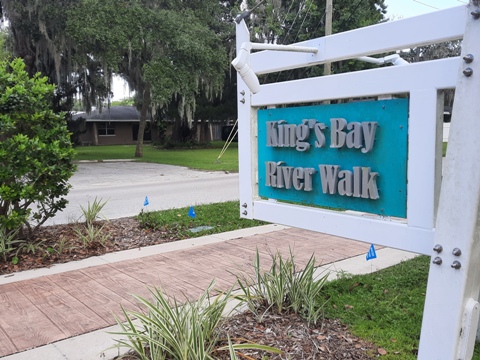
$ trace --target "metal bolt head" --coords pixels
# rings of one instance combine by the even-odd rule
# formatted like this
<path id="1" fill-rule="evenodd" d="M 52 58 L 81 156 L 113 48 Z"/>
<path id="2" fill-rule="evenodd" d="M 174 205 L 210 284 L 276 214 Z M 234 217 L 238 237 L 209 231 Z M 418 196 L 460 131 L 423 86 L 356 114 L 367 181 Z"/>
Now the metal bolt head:
<path id="1" fill-rule="evenodd" d="M 244 210 L 242 214 L 246 216 L 248 213 L 246 210 L 245 211 Z"/>
<path id="2" fill-rule="evenodd" d="M 433 249 L 435 252 L 440 253 L 444 250 L 443 249 L 442 245 L 438 244 L 436 244 Z"/>
<path id="3" fill-rule="evenodd" d="M 473 62 L 474 58 L 475 57 L 471 54 L 468 54 L 464 56 L 463 59 L 465 62 L 465 63 L 469 64 Z"/>
<path id="4" fill-rule="evenodd" d="M 441 265 L 442 263 L 442 258 L 438 257 L 435 257 L 433 261 L 432 262 L 437 265 Z"/>
<path id="5" fill-rule="evenodd" d="M 473 73 L 473 69 L 469 68 L 467 68 L 463 70 L 463 74 L 467 77 L 470 77 Z"/>
<path id="6" fill-rule="evenodd" d="M 245 103 L 245 99 L 243 98 L 239 101 L 244 104 Z"/>
<path id="7" fill-rule="evenodd" d="M 243 208 L 247 208 L 247 203 L 243 203 L 242 206 Z"/>
<path id="8" fill-rule="evenodd" d="M 454 261 L 451 266 L 452 268 L 457 269 L 457 270 L 461 268 L 461 263 L 458 261 Z"/>
<path id="9" fill-rule="evenodd" d="M 239 93 L 243 96 L 245 95 L 245 91 L 243 90 Z"/>
<path id="10" fill-rule="evenodd" d="M 460 249 L 458 248 L 454 248 L 452 252 L 453 255 L 456 256 L 460 256 L 462 253 Z"/>
<path id="11" fill-rule="evenodd" d="M 480 18 L 480 10 L 477 9 L 477 10 L 472 11 L 471 14 L 474 18 L 476 20 Z"/>

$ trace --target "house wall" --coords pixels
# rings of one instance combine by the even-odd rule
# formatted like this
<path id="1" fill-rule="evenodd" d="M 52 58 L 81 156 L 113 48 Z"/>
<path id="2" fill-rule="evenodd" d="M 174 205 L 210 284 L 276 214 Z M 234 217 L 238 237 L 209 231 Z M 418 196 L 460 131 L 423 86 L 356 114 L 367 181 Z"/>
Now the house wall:
<path id="1" fill-rule="evenodd" d="M 80 141 L 82 145 L 128 145 L 137 143 L 133 139 L 132 123 L 114 123 L 115 133 L 114 135 L 98 135 L 96 123 L 86 123 L 87 133 L 80 135 Z"/>
<path id="2" fill-rule="evenodd" d="M 133 140 L 132 123 L 115 123 L 115 135 L 98 135 L 98 145 L 123 145 L 136 144 Z"/>
<path id="3" fill-rule="evenodd" d="M 133 126 L 139 123 L 129 122 L 113 122 L 115 129 L 115 135 L 98 135 L 98 123 L 94 122 L 88 122 L 86 126 L 87 133 L 80 135 L 80 143 L 83 145 L 134 145 L 137 143 L 133 136 Z M 158 141 L 158 135 L 156 129 L 151 129 L 151 141 Z"/>
<path id="4" fill-rule="evenodd" d="M 192 125 L 195 126 L 195 139 L 200 142 L 201 141 L 209 141 L 222 140 L 222 133 L 224 130 L 223 128 L 227 125 L 233 125 L 235 121 L 227 120 L 222 120 L 220 121 L 210 121 L 203 123 L 201 121 L 197 121 Z M 174 125 L 173 123 L 169 123 L 166 128 L 166 138 L 170 138 L 173 132 Z M 202 140 L 202 126 L 203 128 L 203 133 L 204 137 Z"/>
<path id="5" fill-rule="evenodd" d="M 92 122 L 86 122 L 86 133 L 79 136 L 80 143 L 85 146 L 92 145 L 129 145 L 136 144 L 133 134 L 133 128 L 136 124 L 138 128 L 138 123 L 128 122 L 110 122 L 115 126 L 115 135 L 98 135 L 98 126 L 102 123 Z M 202 141 L 222 140 L 222 129 L 227 121 L 218 121 L 216 122 L 208 122 L 203 124 L 205 133 L 204 132 L 205 137 Z M 152 143 L 160 142 L 160 138 L 158 133 L 158 129 L 155 124 L 152 124 L 152 128 L 150 131 Z M 200 141 L 201 123 L 199 122 L 195 123 L 196 131 L 197 141 Z M 167 138 L 171 136 L 173 124 L 168 125 L 166 131 Z M 148 140 L 144 140 L 144 142 L 149 142 Z"/>

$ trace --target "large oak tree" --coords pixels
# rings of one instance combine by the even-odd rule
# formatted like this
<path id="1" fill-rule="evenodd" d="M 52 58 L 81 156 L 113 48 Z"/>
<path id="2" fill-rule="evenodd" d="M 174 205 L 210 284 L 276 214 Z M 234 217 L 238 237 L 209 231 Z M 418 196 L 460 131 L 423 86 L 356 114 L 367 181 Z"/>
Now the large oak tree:
<path id="1" fill-rule="evenodd" d="M 147 113 L 168 107 L 172 103 L 179 104 L 173 136 L 176 140 L 181 138 L 182 129 L 191 127 L 194 115 L 196 98 L 203 93 L 210 99 L 220 95 L 228 62 L 225 49 L 220 36 L 211 26 L 220 9 L 217 0 L 183 2 L 175 1 L 131 0 L 85 0 L 69 14 L 66 29 L 76 43 L 82 47 L 81 53 L 99 60 L 104 66 L 122 75 L 137 94 L 141 116 L 136 156 L 141 156 L 143 134 Z"/>
<path id="2" fill-rule="evenodd" d="M 227 53 L 223 43 L 222 24 L 225 7 L 216 0 L 190 1 L 157 0 L 1 0 L 2 11 L 10 21 L 15 44 L 15 54 L 24 58 L 31 73 L 39 71 L 48 76 L 50 80 L 58 85 L 58 105 L 71 106 L 73 97 L 78 91 L 82 94 L 88 111 L 96 99 L 99 105 L 109 96 L 112 73 L 117 73 L 124 77 L 137 94 L 141 117 L 136 156 L 142 156 L 143 133 L 148 113 L 167 107 L 173 103 L 178 104 L 178 113 L 174 135 L 178 137 L 182 129 L 191 125 L 197 97 L 203 96 L 209 99 L 220 96 L 228 64 Z"/>
<path id="3" fill-rule="evenodd" d="M 240 12 L 240 7 L 245 5 L 244 1 L 193 0 L 189 1 L 173 0 L 0 0 L 2 11 L 10 21 L 15 45 L 15 54 L 24 58 L 31 73 L 41 72 L 58 85 L 57 104 L 59 108 L 68 110 L 76 93 L 81 93 L 87 109 L 95 104 L 100 105 L 109 97 L 111 73 L 117 73 L 123 76 L 137 95 L 141 118 L 137 156 L 141 156 L 143 133 L 147 114 L 157 112 L 177 120 L 173 135 L 176 140 L 182 140 L 189 131 L 196 113 L 203 118 L 224 116 L 228 118 L 235 115 L 235 77 L 227 63 L 234 57 L 234 34 L 233 17 Z M 266 0 L 247 0 L 247 7 L 251 9 L 257 6 L 247 21 L 253 36 L 252 41 L 264 41 L 288 44 L 324 35 L 325 29 L 325 0 Z M 334 0 L 333 32 L 344 31 L 384 21 L 385 5 L 383 0 Z M 261 81 L 270 82 L 321 75 L 323 67 L 312 67 L 271 75 Z M 334 72 L 351 71 L 360 67 L 357 60 L 334 63 Z M 221 114 L 212 105 L 224 107 Z"/>

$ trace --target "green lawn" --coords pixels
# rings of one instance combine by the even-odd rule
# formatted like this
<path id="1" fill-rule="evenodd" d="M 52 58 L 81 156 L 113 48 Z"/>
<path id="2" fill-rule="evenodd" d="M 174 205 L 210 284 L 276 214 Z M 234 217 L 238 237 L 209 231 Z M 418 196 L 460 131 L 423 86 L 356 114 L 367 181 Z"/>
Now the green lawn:
<path id="1" fill-rule="evenodd" d="M 417 356 L 428 274 L 430 257 L 421 256 L 414 259 L 371 274 L 351 276 L 347 274 L 342 278 L 327 284 L 324 288 L 324 294 L 320 301 L 327 301 L 325 309 L 325 316 L 329 318 L 337 318 L 347 325 L 355 335 L 372 342 L 379 347 L 384 348 L 388 353 L 381 359 L 390 360 L 415 360 Z M 480 349 L 477 345 L 473 359 L 480 360 Z"/>
<path id="2" fill-rule="evenodd" d="M 158 149 L 150 145 L 144 145 L 144 158 L 135 158 L 135 145 L 95 146 L 77 147 L 75 161 L 88 160 L 95 160 L 100 161 L 114 159 L 129 159 L 139 161 L 165 164 L 183 166 L 194 169 L 214 171 L 221 171 L 238 172 L 238 144 L 232 142 L 227 149 L 219 159 L 218 158 L 221 153 L 224 142 L 212 142 L 212 147 L 208 148 L 178 149 L 164 150 L 166 149 Z"/>
<path id="3" fill-rule="evenodd" d="M 228 202 L 198 205 L 193 208 L 195 216 L 189 215 L 191 208 L 187 207 L 176 209 L 157 211 L 148 211 L 140 213 L 137 218 L 142 227 L 154 229 L 161 229 L 164 233 L 168 233 L 172 238 L 180 239 L 184 239 L 219 233 L 257 226 L 264 225 L 267 223 L 257 220 L 252 220 L 240 218 L 240 205 L 238 201 L 230 201 Z M 195 229 L 193 233 L 191 229 Z"/>

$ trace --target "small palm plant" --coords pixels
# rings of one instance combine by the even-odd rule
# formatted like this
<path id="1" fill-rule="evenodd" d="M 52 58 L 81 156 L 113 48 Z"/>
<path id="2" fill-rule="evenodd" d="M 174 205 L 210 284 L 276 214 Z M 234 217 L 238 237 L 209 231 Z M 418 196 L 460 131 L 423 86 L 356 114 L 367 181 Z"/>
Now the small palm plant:
<path id="1" fill-rule="evenodd" d="M 226 346 L 218 347 L 219 338 L 216 330 L 223 318 L 226 307 L 231 299 L 231 290 L 215 297 L 210 299 L 210 294 L 213 290 L 214 282 L 212 282 L 204 293 L 195 301 L 188 301 L 184 304 L 180 304 L 175 298 L 168 298 L 159 289 L 149 290 L 154 301 L 149 301 L 142 297 L 134 295 L 135 299 L 148 311 L 144 312 L 122 310 L 126 320 L 125 324 L 118 318 L 116 319 L 122 331 L 113 333 L 127 338 L 122 340 L 117 340 L 117 347 L 125 347 L 133 351 L 137 358 L 143 360 L 160 360 L 171 359 L 194 360 L 204 360 L 214 359 L 213 353 L 220 351 L 229 351 L 235 356 L 235 350 L 248 348 L 280 353 L 280 350 L 256 344 L 230 344 Z M 136 325 L 131 318 L 136 318 L 140 325 Z"/>
<path id="2" fill-rule="evenodd" d="M 16 239 L 19 231 L 9 231 L 4 227 L 0 225 L 0 255 L 4 262 L 6 262 L 10 254 L 15 252 L 17 244 L 21 244 L 25 241 Z"/>
<path id="3" fill-rule="evenodd" d="M 93 203 L 88 202 L 87 207 L 80 206 L 82 212 L 82 216 L 85 222 L 81 224 L 76 224 L 74 230 L 78 237 L 82 242 L 84 247 L 87 247 L 93 244 L 99 244 L 104 246 L 109 237 L 109 235 L 105 233 L 104 228 L 105 225 L 98 225 L 94 223 L 102 217 L 101 212 L 107 202 L 100 199 L 95 198 Z"/>
<path id="4" fill-rule="evenodd" d="M 107 203 L 107 201 L 102 201 L 102 199 L 99 199 L 95 198 L 93 202 L 93 203 L 88 202 L 87 207 L 80 206 L 82 212 L 82 216 L 84 219 L 87 226 L 92 226 L 96 220 L 100 219 L 102 217 L 101 212 Z"/>
<path id="5" fill-rule="evenodd" d="M 328 273 L 322 276 L 315 276 L 316 261 L 313 254 L 302 272 L 296 267 L 294 256 L 290 250 L 290 257 L 285 260 L 280 253 L 272 254 L 272 264 L 269 270 L 262 270 L 261 266 L 259 253 L 257 248 L 256 255 L 253 266 L 253 275 L 243 275 L 237 276 L 237 282 L 240 287 L 241 294 L 237 296 L 238 299 L 244 301 L 253 313 L 258 314 L 260 309 L 264 308 L 275 311 L 280 314 L 286 312 L 291 311 L 298 314 L 307 320 L 309 324 L 313 322 L 315 325 L 320 318 L 324 304 L 318 301 L 320 293 L 328 277 Z"/>

